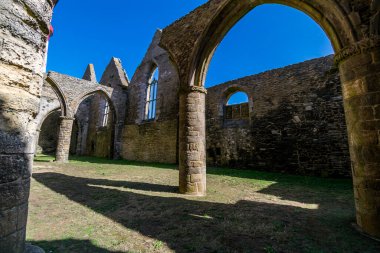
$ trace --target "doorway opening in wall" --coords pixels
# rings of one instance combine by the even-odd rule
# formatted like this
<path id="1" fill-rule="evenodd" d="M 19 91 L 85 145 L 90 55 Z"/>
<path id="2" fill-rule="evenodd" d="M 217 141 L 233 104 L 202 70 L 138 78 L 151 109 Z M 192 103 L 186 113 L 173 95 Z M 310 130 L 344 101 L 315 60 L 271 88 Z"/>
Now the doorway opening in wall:
<path id="1" fill-rule="evenodd" d="M 329 39 L 323 30 L 312 18 L 300 11 L 284 5 L 274 4 L 265 4 L 257 7 L 250 12 L 233 27 L 217 48 L 209 66 L 205 86 L 208 90 L 207 99 L 207 165 L 286 172 L 296 174 L 319 176 L 346 177 L 350 176 L 349 156 L 345 120 L 339 75 L 333 61 L 333 49 Z"/>
<path id="2" fill-rule="evenodd" d="M 103 93 L 95 93 L 85 98 L 80 103 L 74 116 L 74 120 L 71 133 L 69 155 L 74 156 L 91 156 L 103 158 L 113 158 L 114 150 L 115 119 L 113 107 Z M 39 139 L 36 148 L 37 155 L 46 155 L 51 157 L 55 156 L 59 143 L 60 123 L 62 119 L 62 113 L 61 109 L 53 109 L 42 122 L 39 131 Z"/>
<path id="3" fill-rule="evenodd" d="M 108 100 L 103 93 L 95 93 L 85 99 L 79 106 L 75 117 L 78 124 L 78 132 L 74 132 L 74 127 L 72 135 L 73 136 L 77 136 L 77 142 L 72 144 L 74 149 L 76 150 L 75 155 L 90 156 L 104 158 L 113 158 L 114 150 L 115 119 L 113 108 Z M 74 137 L 71 138 L 74 140 Z"/>
<path id="4" fill-rule="evenodd" d="M 54 110 L 44 119 L 39 129 L 38 133 L 39 133 L 37 146 L 36 147 L 36 154 L 39 155 L 47 155 L 54 156 L 56 152 L 58 140 L 59 126 L 60 118 L 62 114 L 61 110 Z"/>

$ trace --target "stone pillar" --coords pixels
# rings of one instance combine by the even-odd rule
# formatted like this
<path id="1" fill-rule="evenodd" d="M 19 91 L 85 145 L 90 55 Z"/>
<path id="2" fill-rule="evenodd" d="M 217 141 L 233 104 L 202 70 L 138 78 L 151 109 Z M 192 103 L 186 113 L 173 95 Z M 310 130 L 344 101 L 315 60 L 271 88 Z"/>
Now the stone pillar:
<path id="1" fill-rule="evenodd" d="M 0 252 L 13 253 L 23 253 L 25 249 L 25 236 L 28 207 L 28 200 L 30 188 L 30 179 L 33 162 L 35 135 L 36 127 L 32 123 L 39 111 L 40 95 L 43 82 L 43 70 L 46 40 L 49 33 L 49 28 L 53 7 L 57 0 L 21 0 L 17 1 L 1 0 L 0 5 L 0 127 Z"/>
<path id="2" fill-rule="evenodd" d="M 56 162 L 64 163 L 68 162 L 70 147 L 71 137 L 72 133 L 73 123 L 75 119 L 70 117 L 61 117 L 60 127 L 59 130 L 57 147 L 56 154 Z"/>
<path id="3" fill-rule="evenodd" d="M 206 138 L 205 133 L 206 129 L 205 120 L 205 108 L 206 88 L 192 86 L 180 92 L 179 119 L 179 189 L 181 193 L 198 196 L 204 196 L 206 193 Z"/>
<path id="4" fill-rule="evenodd" d="M 367 234 L 374 237 L 380 238 L 380 57 L 379 40 L 367 40 L 359 43 L 351 48 L 347 49 L 335 56 L 339 63 L 342 83 L 345 111 L 348 130 L 354 187 L 357 221 L 358 226 Z"/>
<path id="5" fill-rule="evenodd" d="M 38 151 L 38 146 L 39 138 L 41 131 L 41 129 L 37 129 L 36 131 L 34 145 L 33 149 L 34 151 L 34 156 L 36 156 Z"/>

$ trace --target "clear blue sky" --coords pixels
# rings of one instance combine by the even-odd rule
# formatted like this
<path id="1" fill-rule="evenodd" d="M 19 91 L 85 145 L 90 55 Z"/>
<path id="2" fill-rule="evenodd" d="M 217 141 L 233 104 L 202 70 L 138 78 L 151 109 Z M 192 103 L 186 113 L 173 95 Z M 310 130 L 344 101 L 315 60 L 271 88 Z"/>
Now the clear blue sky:
<path id="1" fill-rule="evenodd" d="M 48 69 L 75 76 L 81 77 L 88 63 L 95 64 L 98 80 L 112 56 L 120 58 L 130 78 L 141 61 L 157 28 L 163 28 L 205 2 L 207 0 L 150 0 L 146 1 L 124 0 L 110 0 L 106 1 L 94 0 L 61 0 L 55 10 L 53 21 L 55 32 L 50 44 L 48 63 Z M 264 5 L 256 8 L 241 20 L 228 34 L 219 46 L 211 63 L 206 82 L 207 87 L 233 79 L 280 67 L 333 53 L 330 42 L 323 31 L 311 18 L 299 11 L 282 5 Z"/>

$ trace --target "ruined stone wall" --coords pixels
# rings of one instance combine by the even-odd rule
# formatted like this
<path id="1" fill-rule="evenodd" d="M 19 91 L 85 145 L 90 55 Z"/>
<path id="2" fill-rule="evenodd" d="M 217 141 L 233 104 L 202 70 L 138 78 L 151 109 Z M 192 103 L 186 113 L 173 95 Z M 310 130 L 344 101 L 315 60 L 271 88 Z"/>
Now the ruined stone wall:
<path id="1" fill-rule="evenodd" d="M 208 89 L 206 119 L 207 117 L 207 161 L 209 165 L 259 169 L 294 173 L 307 175 L 328 176 L 349 176 L 350 172 L 348 145 L 341 90 L 338 72 L 333 67 L 333 57 L 329 56 L 282 68 L 228 82 Z M 237 91 L 243 91 L 247 93 L 249 98 L 250 116 L 248 120 L 225 120 L 225 105 L 229 95 Z"/>
<path id="2" fill-rule="evenodd" d="M 107 126 L 101 126 L 102 116 L 102 110 L 104 110 L 105 99 L 102 95 L 96 94 L 91 97 L 90 110 L 86 112 L 89 116 L 88 125 L 88 129 L 86 145 L 86 151 L 85 155 L 91 156 L 108 158 L 112 158 L 113 154 L 112 153 L 113 140 L 114 124 L 112 113 L 110 113 Z"/>
<path id="3" fill-rule="evenodd" d="M 96 148 L 94 153 L 93 156 L 97 157 L 112 158 L 113 154 L 113 146 L 112 148 L 113 140 L 113 131 L 112 127 L 108 126 L 103 128 L 98 129 L 96 136 L 95 143 Z"/>
<path id="4" fill-rule="evenodd" d="M 178 105 L 178 94 L 179 84 L 177 72 L 170 60 L 167 52 L 158 46 L 161 35 L 161 31 L 157 31 L 152 43 L 145 57 L 135 73 L 128 88 L 128 96 L 126 124 L 123 129 L 122 148 L 122 158 L 130 160 L 135 160 L 151 162 L 176 163 L 177 159 Z M 159 70 L 158 91 L 157 97 L 156 116 L 154 120 L 146 121 L 144 119 L 147 86 L 156 66 Z"/>
<path id="5" fill-rule="evenodd" d="M 39 112 L 35 120 L 35 125 L 40 129 L 47 115 L 55 110 L 61 109 L 63 116 L 73 115 L 75 119 L 73 126 L 72 132 L 66 132 L 71 135 L 70 148 L 70 154 L 84 155 L 111 158 L 119 157 L 120 149 L 121 130 L 125 120 L 126 102 L 127 94 L 126 89 L 129 82 L 119 59 L 112 58 L 103 75 L 101 80 L 102 84 L 97 83 L 93 64 L 88 66 L 82 80 L 80 79 L 54 72 L 49 72 L 46 77 L 43 87 L 40 108 Z M 55 131 L 44 133 L 50 129 L 47 127 L 38 132 L 43 134 L 43 145 L 49 146 L 48 150 L 54 150 L 52 147 L 57 144 L 56 139 L 51 136 L 55 134 Z M 105 127 L 101 126 L 106 100 L 110 105 L 110 111 L 108 123 Z M 115 133 L 119 133 L 117 141 L 115 141 Z"/>
<path id="6" fill-rule="evenodd" d="M 127 89 L 129 85 L 129 80 L 126 72 L 123 67 L 120 59 L 113 57 L 110 61 L 103 74 L 99 83 L 105 86 L 113 88 L 113 91 L 111 99 L 113 103 L 114 108 L 110 108 L 114 111 L 114 117 L 110 119 L 110 123 L 114 125 L 113 132 L 104 135 L 104 132 L 101 138 L 112 138 L 114 142 L 113 146 L 109 148 L 113 153 L 113 158 L 118 159 L 121 157 L 122 141 L 122 133 L 124 125 L 125 125 L 127 108 Z"/>
<path id="7" fill-rule="evenodd" d="M 75 154 L 78 155 L 85 155 L 87 152 L 87 140 L 89 124 L 91 103 L 92 99 L 93 96 L 86 98 L 81 104 L 80 104 L 77 112 L 75 116 L 75 118 L 77 122 L 78 128 L 78 132 L 76 150 Z M 74 145 L 69 152 L 74 153 Z"/>

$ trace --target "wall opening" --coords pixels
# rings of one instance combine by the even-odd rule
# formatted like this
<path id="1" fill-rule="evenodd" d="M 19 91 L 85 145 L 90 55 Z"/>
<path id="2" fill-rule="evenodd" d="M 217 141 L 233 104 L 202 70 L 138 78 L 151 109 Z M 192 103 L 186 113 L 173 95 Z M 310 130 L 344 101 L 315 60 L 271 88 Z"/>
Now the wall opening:
<path id="1" fill-rule="evenodd" d="M 224 116 L 225 120 L 238 120 L 249 119 L 250 112 L 249 107 L 249 100 L 248 95 L 244 92 L 239 92 L 241 91 L 234 93 L 229 97 L 229 98 L 225 106 L 224 107 Z"/>
<path id="2" fill-rule="evenodd" d="M 59 125 L 61 114 L 61 110 L 56 110 L 51 113 L 46 117 L 41 126 L 40 129 L 37 148 L 36 151 L 37 154 L 52 155 L 54 155 L 56 151 L 57 147 L 59 127 Z"/>
<path id="3" fill-rule="evenodd" d="M 80 127 L 78 139 L 78 144 L 77 148 L 78 152 L 84 155 L 91 156 L 108 158 L 112 158 L 114 149 L 115 113 L 113 108 L 108 100 L 103 93 L 96 93 L 85 99 L 79 106 L 75 117 L 78 121 Z"/>
<path id="4" fill-rule="evenodd" d="M 150 120 L 154 120 L 156 117 L 157 94 L 159 75 L 159 71 L 157 67 L 156 66 L 147 85 L 146 90 L 145 112 L 145 116 L 144 119 L 148 121 Z"/>

